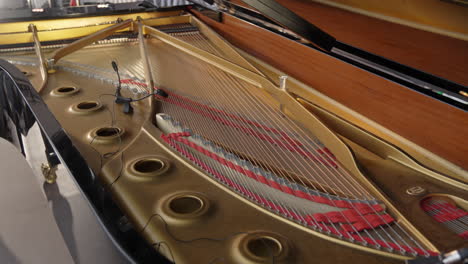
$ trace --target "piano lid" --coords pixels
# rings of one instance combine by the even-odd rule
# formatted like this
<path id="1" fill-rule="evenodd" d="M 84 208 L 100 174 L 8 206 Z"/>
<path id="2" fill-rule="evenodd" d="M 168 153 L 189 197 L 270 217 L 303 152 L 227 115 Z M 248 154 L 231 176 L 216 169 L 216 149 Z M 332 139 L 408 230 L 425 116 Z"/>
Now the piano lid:
<path id="1" fill-rule="evenodd" d="M 275 31 L 275 26 L 279 26 L 277 33 L 284 34 L 307 45 L 319 48 L 332 55 L 430 96 L 459 108 L 466 110 L 468 105 L 467 89 L 468 77 L 465 70 L 467 65 L 468 47 L 466 32 L 448 33 L 444 35 L 438 34 L 449 30 L 439 30 L 423 31 L 429 26 L 416 28 L 403 25 L 398 21 L 391 20 L 389 16 L 384 17 L 393 22 L 383 20 L 379 17 L 372 17 L 342 9 L 330 5 L 342 7 L 347 3 L 357 5 L 356 1 L 346 0 L 329 1 L 269 0 L 247 0 L 215 1 L 193 0 L 207 8 L 229 13 L 241 18 L 262 26 L 261 19 L 265 21 L 264 26 L 269 29 Z M 468 15 L 468 7 L 434 0 L 429 7 L 421 10 L 422 20 L 434 18 L 433 25 L 444 25 L 457 24 L 459 28 L 467 28 L 467 20 L 459 19 L 462 15 Z M 437 7 L 446 7 L 441 9 L 440 13 L 445 14 L 451 10 L 454 15 L 454 22 L 441 22 L 445 16 L 436 16 Z M 414 1 L 404 6 L 409 10 L 402 10 L 413 13 L 416 9 Z M 397 12 L 399 8 L 394 4 L 388 4 L 389 14 Z M 424 18 L 427 9 L 431 10 L 435 15 Z M 378 8 L 368 3 L 369 8 Z M 328 6 L 317 2 L 327 2 Z M 458 40 L 450 36 L 459 36 Z M 416 13 L 413 17 L 420 15 Z"/>

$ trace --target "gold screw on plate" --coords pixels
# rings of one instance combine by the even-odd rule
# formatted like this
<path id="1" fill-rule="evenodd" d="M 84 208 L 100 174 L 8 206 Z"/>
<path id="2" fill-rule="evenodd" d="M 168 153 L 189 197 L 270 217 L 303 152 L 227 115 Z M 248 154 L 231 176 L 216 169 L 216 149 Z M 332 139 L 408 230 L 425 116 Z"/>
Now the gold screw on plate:
<path id="1" fill-rule="evenodd" d="M 57 176 L 56 174 L 57 166 L 52 167 L 48 164 L 43 163 L 41 166 L 41 170 L 44 177 L 47 183 L 52 184 L 56 182 Z"/>
<path id="2" fill-rule="evenodd" d="M 419 186 L 413 186 L 415 187 L 408 188 L 406 191 L 407 194 L 414 196 L 418 196 L 424 194 L 426 191 L 423 187 Z"/>

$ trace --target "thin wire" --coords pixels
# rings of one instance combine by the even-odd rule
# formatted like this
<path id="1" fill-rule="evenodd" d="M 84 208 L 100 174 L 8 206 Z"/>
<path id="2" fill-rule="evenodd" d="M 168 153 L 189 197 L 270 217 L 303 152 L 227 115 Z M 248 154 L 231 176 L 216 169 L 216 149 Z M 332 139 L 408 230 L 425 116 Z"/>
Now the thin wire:
<path id="1" fill-rule="evenodd" d="M 120 159 L 120 164 L 121 164 L 119 172 L 117 176 L 113 182 L 109 185 L 111 186 L 119 179 L 122 174 L 124 166 L 124 154 L 122 150 L 122 136 L 120 133 L 118 134 L 119 142 L 117 150 L 109 152 L 102 154 L 93 146 L 93 144 L 98 135 L 94 135 L 89 144 L 92 150 L 98 154 L 100 158 L 100 163 L 99 170 L 98 174 L 101 173 L 103 166 L 103 158 L 108 159 L 112 157 L 116 154 L 120 152 L 121 152 Z M 115 101 L 113 101 L 111 110 L 109 110 L 106 106 L 106 108 L 109 112 L 111 116 L 110 127 L 118 131 L 118 127 L 115 127 L 116 122 L 115 107 Z M 111 96 L 115 97 L 115 95 L 111 94 L 102 94 L 98 96 L 98 102 L 102 105 L 104 105 L 101 100 L 102 96 Z"/>
<path id="2" fill-rule="evenodd" d="M 231 239 L 239 235 L 246 234 L 251 234 L 255 232 L 246 232 L 242 231 L 240 232 L 236 232 L 221 238 L 200 237 L 192 239 L 181 239 L 172 234 L 170 230 L 169 229 L 169 225 L 161 215 L 156 213 L 151 216 L 145 226 L 146 227 L 153 218 L 154 217 L 158 217 L 163 223 L 165 232 L 175 241 L 179 243 L 188 244 L 198 241 L 209 241 L 217 243 L 223 242 Z M 275 257 L 272 249 L 266 242 L 262 240 L 264 244 L 267 248 L 269 250 L 272 261 L 271 263 L 274 264 L 275 262 Z M 158 244 L 161 244 L 161 242 L 157 242 L 157 243 L 153 243 L 153 247 L 154 246 Z M 166 242 L 162 241 L 167 244 L 166 245 L 170 249 Z M 171 254 L 172 256 L 172 251 Z"/>
<path id="3" fill-rule="evenodd" d="M 410 239 L 414 241 L 415 243 L 419 245 L 419 243 L 418 243 L 401 228 L 397 222 L 396 224 L 406 235 L 410 237 Z M 397 235 L 397 237 L 401 238 L 399 234 L 395 232 L 392 227 L 388 226 L 388 223 L 387 225 L 390 229 L 391 230 Z M 393 237 L 389 235 L 386 231 L 382 229 L 387 235 L 389 238 L 395 242 L 393 239 Z M 353 179 L 353 181 L 357 183 L 353 177 L 347 177 L 345 176 L 344 178 L 346 182 L 347 180 L 347 178 Z M 302 134 L 303 132 L 301 128 L 300 127 L 299 129 Z M 357 186 L 361 188 L 359 189 L 363 189 L 363 187 L 359 185 Z M 403 241 L 404 243 L 408 245 L 404 239 Z M 341 174 L 340 170 L 339 172 L 338 170 L 338 174 Z M 327 170 L 330 168 L 326 168 Z M 348 174 L 347 171 L 346 174 Z M 314 147 L 313 149 L 315 150 Z M 367 221 L 365 218 L 364 219 Z M 400 248 L 402 249 L 401 246 Z M 294 122 L 293 124 L 295 124 Z M 332 175 L 334 175 L 333 173 Z M 351 186 L 353 186 L 352 184 Z M 377 213 L 376 211 L 375 213 Z M 365 192 L 365 189 L 364 190 Z"/>
<path id="4" fill-rule="evenodd" d="M 97 134 L 92 137 L 92 138 L 89 143 L 89 145 L 93 151 L 97 153 L 99 155 L 100 159 L 99 174 L 102 170 L 103 164 L 103 158 L 107 159 L 113 156 L 119 152 L 120 152 L 122 145 L 122 140 L 120 134 L 119 137 L 119 142 L 118 149 L 114 151 L 109 152 L 102 154 L 93 146 L 93 143 L 98 136 Z M 112 110 L 109 110 L 106 106 L 107 112 L 108 110 L 111 116 L 111 120 L 110 124 L 111 128 L 114 128 L 115 118 L 115 113 L 114 109 L 115 101 L 112 105 Z M 98 102 L 102 105 L 104 105 L 101 101 L 101 96 L 114 96 L 116 95 L 108 94 L 102 94 L 97 98 L 99 98 Z M 115 128 L 116 130 L 119 128 Z"/>
<path id="5" fill-rule="evenodd" d="M 384 231 L 390 239 L 394 241 L 392 236 L 390 236 L 384 229 Z M 394 232 L 395 232 L 391 226 L 390 229 Z M 364 188 L 358 185 L 362 190 Z M 396 234 L 397 236 L 401 238 L 397 233 Z M 376 234 L 380 236 L 380 234 L 378 233 Z M 347 176 L 346 178 L 345 176 L 345 182 L 346 180 Z M 386 241 L 385 244 L 386 242 L 388 246 L 388 244 Z M 339 174 L 341 174 L 340 171 Z M 403 242 L 406 243 L 406 241 Z M 328 169 L 327 167 L 326 169 Z"/>
<path id="6" fill-rule="evenodd" d="M 210 66 L 209 65 L 208 67 L 206 67 L 209 72 L 211 72 L 211 75 L 216 75 L 215 70 L 212 70 Z M 217 87 L 221 87 L 223 85 L 220 83 L 217 84 L 219 85 L 211 85 L 212 88 L 217 89 Z M 233 87 L 232 85 L 238 86 L 240 88 L 239 86 L 234 83 L 231 82 L 234 80 L 225 79 L 230 83 L 232 83 L 231 87 Z M 261 146 L 265 144 L 264 142 L 260 142 L 257 145 Z M 291 210 L 297 214 L 297 209 L 295 208 Z M 235 91 L 235 89 L 227 89 L 225 90 L 231 91 Z M 334 226 L 334 223 L 331 221 L 328 222 L 333 226 Z M 269 153 L 265 151 L 263 151 L 264 154 L 269 155 Z M 276 160 L 275 156 L 273 156 L 273 159 Z M 219 82 L 219 80 L 215 80 L 215 82 Z M 248 91 L 245 91 L 246 94 L 248 94 Z M 254 118 L 254 120 L 257 119 L 259 118 Z M 233 121 L 234 123 L 234 120 L 230 120 Z M 256 138 L 255 141 L 256 139 L 258 143 L 258 141 Z M 239 98 L 238 95 L 237 98 Z M 231 103 L 231 101 L 228 102 Z M 288 155 L 285 156 L 288 157 Z M 344 216 L 345 218 L 347 217 L 345 216 Z M 361 235 L 359 234 L 358 234 L 359 236 Z M 222 131 L 225 132 L 227 131 Z M 281 155 L 276 155 L 279 156 Z M 288 178 L 290 177 L 285 177 Z M 234 98 L 236 98 L 235 96 Z M 265 119 L 264 117 L 263 119 Z M 276 201 L 278 201 L 277 199 Z M 212 100 L 213 102 L 213 99 Z M 294 180 L 293 181 L 294 183 Z M 304 221 L 305 223 L 305 220 Z"/>
<path id="7" fill-rule="evenodd" d="M 166 247 L 169 251 L 171 258 L 171 260 L 170 261 L 174 263 L 175 264 L 176 264 L 176 262 L 174 256 L 172 252 L 172 250 L 168 244 L 164 241 L 160 241 L 160 242 L 153 243 L 152 246 L 155 247 L 156 247 L 156 252 L 157 250 L 160 254 L 160 249 L 161 245 L 165 245 Z"/>

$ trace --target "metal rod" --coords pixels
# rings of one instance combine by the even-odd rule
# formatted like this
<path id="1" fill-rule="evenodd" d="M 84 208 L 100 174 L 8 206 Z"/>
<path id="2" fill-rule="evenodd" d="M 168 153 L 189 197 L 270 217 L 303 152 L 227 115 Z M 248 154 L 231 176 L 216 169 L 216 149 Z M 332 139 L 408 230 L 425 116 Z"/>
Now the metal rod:
<path id="1" fill-rule="evenodd" d="M 59 60 L 65 56 L 70 54 L 80 49 L 97 41 L 107 37 L 111 35 L 117 31 L 131 26 L 133 20 L 129 19 L 122 22 L 99 31 L 80 39 L 66 46 L 55 51 L 52 55 L 48 62 L 50 67 L 54 67 L 52 66 L 57 63 L 58 59 Z"/>
<path id="2" fill-rule="evenodd" d="M 144 69 L 145 77 L 145 81 L 150 93 L 155 95 L 156 91 L 152 74 L 151 67 L 149 60 L 149 55 L 148 55 L 146 42 L 144 34 L 144 26 L 142 22 L 140 17 L 138 17 L 138 23 L 137 21 L 138 31 L 138 39 L 141 58 Z M 149 96 L 150 102 L 150 118 L 154 123 L 156 120 L 156 103 L 155 96 Z"/>
<path id="3" fill-rule="evenodd" d="M 33 38 L 34 42 L 34 49 L 37 57 L 38 57 L 42 82 L 40 87 L 39 90 L 40 91 L 44 88 L 47 82 L 48 78 L 48 74 L 46 61 L 45 61 L 43 52 L 42 51 L 40 41 L 38 35 L 36 26 L 34 24 L 30 24 L 29 27 L 29 31 L 33 32 L 32 33 Z"/>

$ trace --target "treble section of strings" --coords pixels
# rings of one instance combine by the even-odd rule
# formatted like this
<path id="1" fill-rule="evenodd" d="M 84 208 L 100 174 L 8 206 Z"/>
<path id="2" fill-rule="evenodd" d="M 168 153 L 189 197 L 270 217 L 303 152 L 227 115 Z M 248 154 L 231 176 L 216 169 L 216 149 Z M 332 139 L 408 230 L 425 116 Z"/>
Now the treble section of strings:
<path id="1" fill-rule="evenodd" d="M 199 135 L 208 135 L 213 141 L 236 148 L 247 156 L 265 160 L 264 164 L 255 164 L 264 167 L 266 163 L 284 166 L 285 171 L 302 172 L 310 182 L 306 185 L 325 192 L 330 189 L 335 190 L 332 194 L 339 196 L 336 191 L 345 194 L 350 198 L 357 198 L 371 200 L 375 200 L 362 186 L 337 163 L 326 163 L 335 159 L 329 152 L 321 151 L 325 146 L 294 122 L 274 108 L 274 100 L 254 87 L 219 70 L 210 65 L 199 63 L 192 59 L 171 68 L 181 70 L 180 74 L 190 75 L 192 82 L 187 84 L 184 90 L 171 90 L 172 86 L 164 86 L 167 90 L 186 98 L 194 98 L 200 103 L 191 105 L 189 109 L 172 104 L 162 104 L 162 112 L 170 114 Z M 264 135 L 273 136 L 272 130 L 279 131 L 289 136 L 293 142 L 280 143 L 276 142 L 271 143 L 271 139 L 265 139 Z M 287 146 L 300 144 L 302 149 L 316 157 L 324 157 L 325 162 L 310 162 L 312 158 L 291 151 Z M 243 126 L 256 131 L 239 130 L 240 118 L 259 125 L 251 125 L 244 122 Z M 269 169 L 289 179 L 289 177 L 269 165 Z M 205 42 L 201 39 L 194 39 L 200 45 Z M 332 188 L 326 188 L 319 183 L 326 183 Z M 209 113 L 209 117 L 201 115 L 201 111 Z M 182 105 L 181 99 L 172 97 Z M 200 38 L 194 34 L 193 38 Z M 281 140 L 280 136 L 274 139 Z"/>
<path id="2" fill-rule="evenodd" d="M 321 193 L 332 200 L 331 205 L 339 208 L 334 199 L 340 197 L 352 200 L 365 200 L 370 204 L 379 202 L 359 182 L 342 167 L 331 152 L 312 134 L 280 111 L 274 99 L 259 89 L 213 66 L 186 55 L 167 45 L 156 41 L 153 47 L 155 52 L 151 60 L 154 80 L 170 94 L 169 99 L 161 101 L 160 112 L 167 114 L 193 133 L 202 137 L 249 161 L 255 167 L 264 169 L 292 183 L 300 184 Z M 366 229 L 340 231 L 337 235 L 354 241 L 408 254 L 419 255 L 430 255 L 428 251 L 418 242 L 397 222 L 385 223 L 372 230 Z M 320 220 L 312 218 L 303 209 L 285 204 L 274 191 L 263 191 L 247 180 L 237 177 L 236 181 L 244 187 L 258 193 L 270 201 L 285 207 L 299 217 L 297 221 L 315 223 L 318 228 L 326 231 L 327 227 L 343 230 L 342 225 L 331 219 Z M 195 46 L 218 56 L 224 55 L 199 32 L 191 32 L 175 36 Z M 216 163 L 212 165 L 219 172 L 232 173 L 221 165 Z M 365 216 L 350 203 L 366 224 L 372 226 Z M 354 221 L 342 212 L 341 217 L 350 223 Z M 372 213 L 377 218 L 382 218 L 382 213 L 376 210 Z M 172 78 L 168 77 L 171 71 L 175 71 Z M 327 226 L 323 227 L 321 223 L 325 222 Z M 191 151 L 188 147 L 183 151 Z M 301 177 L 292 177 L 297 174 Z"/>

